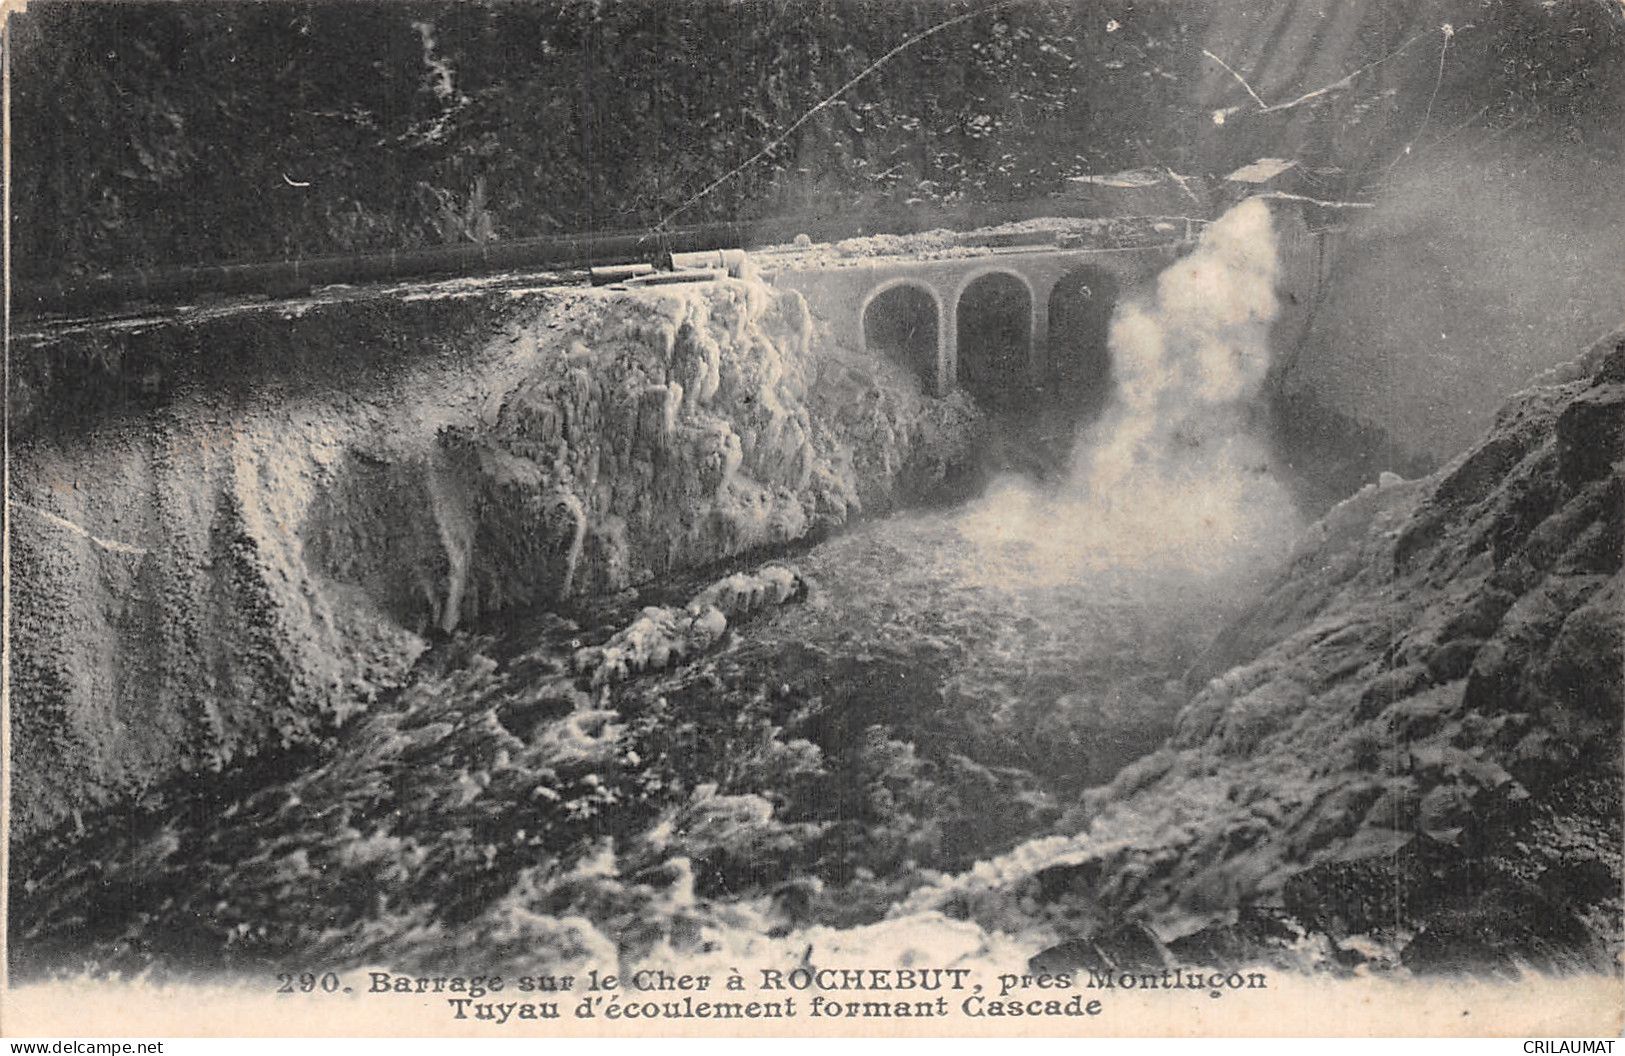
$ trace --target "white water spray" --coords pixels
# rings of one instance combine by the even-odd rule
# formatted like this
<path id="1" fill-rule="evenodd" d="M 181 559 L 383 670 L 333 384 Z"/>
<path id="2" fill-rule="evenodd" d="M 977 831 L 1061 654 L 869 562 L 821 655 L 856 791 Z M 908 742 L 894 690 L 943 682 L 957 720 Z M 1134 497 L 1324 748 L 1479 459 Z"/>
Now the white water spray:
<path id="1" fill-rule="evenodd" d="M 1250 200 L 1230 210 L 1207 229 L 1194 251 L 1161 273 L 1152 292 L 1119 306 L 1109 336 L 1116 386 L 1115 397 L 1100 420 L 1077 440 L 1068 481 L 1060 490 L 1041 490 L 1024 480 L 998 482 L 959 525 L 963 537 L 988 552 L 1002 575 L 1023 567 L 1034 577 L 1067 576 L 1091 569 L 1164 572 L 1229 581 L 1256 572 L 1289 549 L 1302 525 L 1285 491 L 1269 470 L 1267 449 L 1248 419 L 1269 365 L 1269 330 L 1278 310 L 1275 289 L 1278 261 L 1269 210 L 1261 200 Z"/>

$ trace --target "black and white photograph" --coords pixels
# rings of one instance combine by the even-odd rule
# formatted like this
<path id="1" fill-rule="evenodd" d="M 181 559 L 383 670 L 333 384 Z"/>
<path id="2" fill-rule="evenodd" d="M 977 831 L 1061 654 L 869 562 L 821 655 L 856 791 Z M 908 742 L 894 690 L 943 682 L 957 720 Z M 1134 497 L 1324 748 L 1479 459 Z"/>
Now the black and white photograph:
<path id="1" fill-rule="evenodd" d="M 1625 1030 L 1625 3 L 1620 0 L 32 0 L 5 8 L 4 1032 L 9 1038 L 364 1037 L 1528 1037 L 1541 1053 L 1585 1053 Z"/>

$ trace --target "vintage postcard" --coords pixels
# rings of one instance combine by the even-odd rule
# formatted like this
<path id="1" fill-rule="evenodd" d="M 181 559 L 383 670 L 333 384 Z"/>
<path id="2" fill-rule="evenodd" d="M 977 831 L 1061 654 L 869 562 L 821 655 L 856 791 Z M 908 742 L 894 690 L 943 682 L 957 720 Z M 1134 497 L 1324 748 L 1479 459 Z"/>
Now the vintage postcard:
<path id="1" fill-rule="evenodd" d="M 1625 7 L 1616 0 L 264 0 L 37 0 L 5 10 L 7 361 L 4 1034 L 14 1037 L 1528 1036 L 1546 1053 L 1589 1052 L 1624 1028 L 1621 758 L 1625 424 Z"/>

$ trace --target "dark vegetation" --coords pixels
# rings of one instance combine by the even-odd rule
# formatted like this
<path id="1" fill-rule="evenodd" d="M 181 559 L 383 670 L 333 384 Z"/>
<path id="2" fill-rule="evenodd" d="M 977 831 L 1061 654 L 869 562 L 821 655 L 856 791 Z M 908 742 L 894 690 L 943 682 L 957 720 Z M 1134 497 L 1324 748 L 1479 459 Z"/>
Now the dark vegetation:
<path id="1" fill-rule="evenodd" d="M 267 258 L 650 225 L 757 151 L 822 99 L 908 36 L 973 8 L 964 4 L 596 4 L 570 1 L 528 4 L 42 4 L 17 21 L 18 260 L 27 275 L 95 271 L 141 264 Z M 1140 66 L 1132 89 L 1142 107 L 1171 108 L 1183 86 L 1163 68 L 1182 52 L 1183 21 L 1158 36 L 1100 33 L 1106 11 L 1084 15 L 1061 5 L 1033 4 L 973 17 L 898 57 L 752 167 L 682 214 L 687 222 L 918 198 L 935 201 L 1027 196 L 1096 161 L 1115 163 L 1169 156 L 1168 134 L 1127 109 L 1098 111 L 1081 71 L 1108 62 Z M 1088 136 L 1088 163 L 1067 147 Z"/>
<path id="2" fill-rule="evenodd" d="M 1260 116 L 1241 86 L 1201 54 L 1205 41 L 1228 49 L 1261 27 L 1247 5 L 1195 5 L 1172 0 L 1044 2 L 596 3 L 562 0 L 528 3 L 120 3 L 41 0 L 12 19 L 14 262 L 23 280 L 167 265 L 286 258 L 779 214 L 1023 199 L 1055 192 L 1068 176 L 1139 166 L 1217 173 L 1265 153 L 1305 157 L 1325 191 L 1365 184 L 1425 127 L 1424 145 L 1473 115 L 1486 130 L 1534 124 L 1583 149 L 1598 119 L 1591 104 L 1617 75 L 1620 17 L 1611 3 L 1441 2 L 1363 6 L 1352 35 L 1339 43 L 1285 33 L 1245 65 L 1270 103 L 1309 90 L 1410 45 L 1367 75 L 1302 107 Z M 962 14 L 971 16 L 903 51 L 701 200 L 693 196 L 779 138 L 817 104 L 909 37 Z M 1446 22 L 1453 24 L 1447 63 L 1438 62 Z M 1218 128 L 1212 109 L 1239 108 Z"/>

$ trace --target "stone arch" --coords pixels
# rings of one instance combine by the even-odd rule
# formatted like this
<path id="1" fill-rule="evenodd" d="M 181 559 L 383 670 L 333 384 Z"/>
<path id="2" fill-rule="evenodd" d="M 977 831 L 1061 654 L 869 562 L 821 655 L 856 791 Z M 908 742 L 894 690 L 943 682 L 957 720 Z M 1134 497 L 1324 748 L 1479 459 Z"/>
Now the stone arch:
<path id="1" fill-rule="evenodd" d="M 996 407 L 1011 407 L 1030 390 L 1030 366 L 1033 348 L 1033 314 L 1034 292 L 1029 281 L 1018 273 L 1002 269 L 990 268 L 967 275 L 956 297 L 956 382 L 976 399 Z"/>
<path id="2" fill-rule="evenodd" d="M 863 351 L 885 356 L 906 367 L 918 377 L 926 391 L 936 389 L 942 342 L 940 320 L 942 313 L 940 298 L 936 291 L 926 283 L 908 279 L 894 279 L 878 286 L 867 295 L 860 310 Z"/>
<path id="3" fill-rule="evenodd" d="M 1102 267 L 1085 264 L 1069 270 L 1058 279 L 1050 296 L 1048 310 L 1048 359 L 1045 382 L 1055 396 L 1087 413 L 1100 410 L 1109 397 L 1112 383 L 1109 338 L 1110 322 L 1121 294 L 1121 285 L 1116 275 Z"/>

